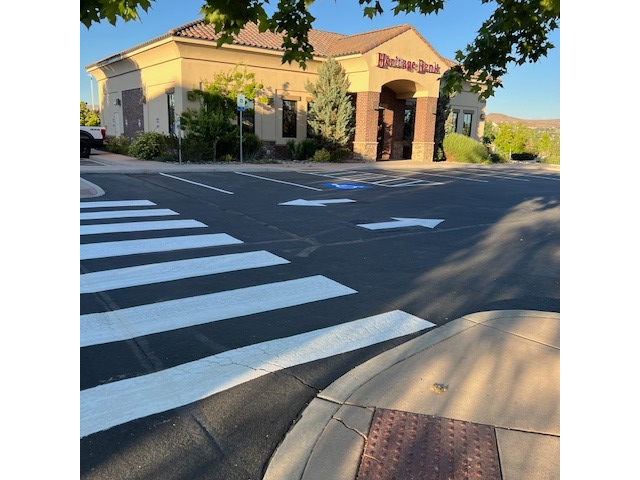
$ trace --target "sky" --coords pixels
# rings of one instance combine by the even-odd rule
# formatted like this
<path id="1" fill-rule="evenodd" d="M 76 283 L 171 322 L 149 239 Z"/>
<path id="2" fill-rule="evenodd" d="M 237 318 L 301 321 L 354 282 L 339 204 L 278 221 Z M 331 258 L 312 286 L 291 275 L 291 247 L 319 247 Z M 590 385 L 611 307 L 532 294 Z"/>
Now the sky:
<path id="1" fill-rule="evenodd" d="M 316 18 L 313 28 L 347 34 L 354 34 L 401 24 L 412 24 L 430 44 L 444 57 L 454 59 L 457 50 L 463 50 L 475 37 L 482 23 L 491 15 L 493 8 L 491 4 L 483 4 L 478 0 L 447 0 L 445 8 L 436 15 L 402 14 L 394 17 L 388 0 L 381 1 L 385 13 L 372 19 L 363 16 L 362 8 L 356 0 L 316 0 L 309 9 Z M 92 104 L 91 87 L 93 82 L 94 99 L 97 104 L 97 83 L 86 73 L 85 66 L 161 35 L 176 27 L 201 17 L 199 12 L 204 0 L 155 0 L 147 13 L 141 12 L 140 20 L 127 22 L 118 21 L 114 26 L 105 21 L 87 28 L 80 23 L 80 100 Z M 548 56 L 533 64 L 513 65 L 503 79 L 503 86 L 487 103 L 486 112 L 503 114 L 522 119 L 560 119 L 560 28 L 551 33 L 550 41 L 557 47 L 550 51 Z"/>

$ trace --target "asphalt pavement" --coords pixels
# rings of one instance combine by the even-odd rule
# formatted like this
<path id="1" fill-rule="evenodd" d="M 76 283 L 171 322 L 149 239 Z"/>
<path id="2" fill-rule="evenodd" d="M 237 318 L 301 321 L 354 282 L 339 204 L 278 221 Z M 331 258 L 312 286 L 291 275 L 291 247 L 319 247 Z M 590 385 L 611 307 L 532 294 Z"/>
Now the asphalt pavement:
<path id="1" fill-rule="evenodd" d="M 264 480 L 473 479 L 534 480 L 560 479 L 560 313 L 523 310 L 502 310 L 472 313 L 433 329 L 358 366 L 318 393 L 286 435 L 269 462 Z M 448 168 L 453 164 L 404 161 L 382 164 L 264 164 L 184 165 L 142 161 L 119 155 L 100 152 L 81 165 L 81 173 L 125 172 L 140 173 L 179 171 L 273 171 L 327 168 L 404 168 L 409 169 Z M 100 186 L 87 181 L 81 177 L 81 199 L 95 198 L 105 194 Z M 533 164 L 521 168 L 559 170 L 559 167 Z"/>

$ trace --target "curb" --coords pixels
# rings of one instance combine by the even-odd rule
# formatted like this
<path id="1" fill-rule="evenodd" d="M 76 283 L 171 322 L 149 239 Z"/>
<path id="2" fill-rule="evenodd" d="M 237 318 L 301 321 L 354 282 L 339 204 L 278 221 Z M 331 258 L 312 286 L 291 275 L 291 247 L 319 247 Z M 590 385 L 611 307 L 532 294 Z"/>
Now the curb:
<path id="1" fill-rule="evenodd" d="M 559 313 L 524 310 L 503 310 L 472 313 L 430 330 L 422 335 L 377 356 L 358 366 L 339 378 L 318 394 L 309 404 L 278 446 L 268 463 L 263 480 L 299 480 L 303 478 L 315 478 L 316 473 L 314 469 L 318 462 L 311 461 L 313 456 L 324 456 L 317 450 L 324 449 L 323 434 L 331 429 L 333 420 L 343 423 L 338 416 L 339 411 L 345 407 L 368 408 L 360 405 L 349 404 L 348 400 L 354 392 L 385 370 L 411 357 L 468 329 L 498 318 L 547 318 L 551 315 L 559 317 Z M 341 446 L 340 451 L 347 457 L 354 459 L 357 453 L 356 465 L 345 468 L 344 479 L 356 477 L 351 470 L 357 469 L 364 446 L 368 430 L 367 425 L 360 434 L 361 439 L 354 437 L 351 450 Z"/>
<path id="2" fill-rule="evenodd" d="M 101 196 L 105 194 L 104 190 L 98 186 L 80 177 L 80 198 L 92 198 Z"/>

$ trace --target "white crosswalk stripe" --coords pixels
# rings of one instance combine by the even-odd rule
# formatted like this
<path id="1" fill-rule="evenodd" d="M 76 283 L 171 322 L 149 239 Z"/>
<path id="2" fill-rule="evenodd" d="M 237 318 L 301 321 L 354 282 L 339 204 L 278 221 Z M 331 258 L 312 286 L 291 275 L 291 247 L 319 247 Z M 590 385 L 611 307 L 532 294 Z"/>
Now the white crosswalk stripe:
<path id="1" fill-rule="evenodd" d="M 92 212 L 80 213 L 80 220 L 96 220 L 105 219 L 128 218 L 139 217 L 162 216 L 167 216 L 178 215 L 178 213 L 169 209 L 147 209 L 145 210 L 122 210 L 110 211 Z"/>
<path id="2" fill-rule="evenodd" d="M 270 373 L 301 364 L 344 353 L 430 328 L 435 324 L 397 310 L 343 324 L 235 349 L 154 373 L 110 383 L 81 391 L 81 437 L 86 436 L 140 418 L 189 404 Z"/>
<path id="3" fill-rule="evenodd" d="M 82 315 L 80 324 L 81 346 L 87 346 L 124 340 L 166 331 L 289 307 L 356 293 L 356 291 L 323 276 L 314 276 L 192 297 L 138 306 L 119 310 Z"/>
<path id="4" fill-rule="evenodd" d="M 95 225 L 84 225 L 80 226 L 80 235 L 86 235 L 112 233 L 137 232 L 146 231 L 191 228 L 199 228 L 208 227 L 204 223 L 194 220 L 168 220 L 166 221 L 132 222 L 126 223 L 101 224 Z"/>
<path id="5" fill-rule="evenodd" d="M 126 207 L 145 206 L 155 206 L 156 204 L 148 200 L 124 200 L 120 201 L 88 201 L 80 202 L 80 209 L 97 208 Z"/>
<path id="6" fill-rule="evenodd" d="M 80 260 L 84 260 L 150 253 L 164 252 L 238 244 L 242 244 L 244 242 L 224 233 L 213 234 L 195 235 L 172 237 L 134 240 L 92 243 L 80 245 Z"/>
<path id="7" fill-rule="evenodd" d="M 254 251 L 243 253 L 231 254 L 136 266 L 82 274 L 80 278 L 80 293 L 82 294 L 150 284 L 200 276 L 285 264 L 289 263 L 289 261 L 265 251 Z"/>

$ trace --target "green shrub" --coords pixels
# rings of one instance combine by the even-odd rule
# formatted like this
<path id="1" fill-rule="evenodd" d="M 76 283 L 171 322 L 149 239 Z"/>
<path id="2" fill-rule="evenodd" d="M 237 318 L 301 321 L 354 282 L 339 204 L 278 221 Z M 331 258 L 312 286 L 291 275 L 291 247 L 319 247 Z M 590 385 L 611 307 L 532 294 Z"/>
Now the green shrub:
<path id="1" fill-rule="evenodd" d="M 352 154 L 351 150 L 347 148 L 339 148 L 330 152 L 330 161 L 333 162 L 341 162 L 345 160 L 346 159 L 351 158 Z"/>
<path id="2" fill-rule="evenodd" d="M 488 163 L 489 159 L 489 153 L 485 145 L 467 136 L 455 133 L 450 133 L 445 136 L 443 145 L 445 156 L 448 161 L 463 163 Z"/>
<path id="3" fill-rule="evenodd" d="M 243 146 L 243 158 L 245 155 L 250 158 L 256 156 L 260 150 L 262 146 L 262 142 L 258 136 L 251 133 L 246 133 L 248 134 L 243 134 L 243 138 L 242 142 Z"/>
<path id="4" fill-rule="evenodd" d="M 233 130 L 227 133 L 221 137 L 218 141 L 216 149 L 216 159 L 218 162 L 222 156 L 227 155 L 231 155 L 239 159 L 239 130 L 236 126 Z"/>
<path id="5" fill-rule="evenodd" d="M 124 136 L 120 136 L 116 137 L 110 137 L 106 143 L 106 148 L 108 152 L 119 154 L 128 155 L 131 143 L 130 139 Z"/>
<path id="6" fill-rule="evenodd" d="M 299 143 L 299 153 L 300 159 L 305 160 L 309 159 L 313 157 L 318 148 L 318 142 L 314 139 L 306 139 Z"/>
<path id="7" fill-rule="evenodd" d="M 505 157 L 504 157 L 497 153 L 490 153 L 489 157 L 489 161 L 492 163 L 505 163 L 509 160 Z"/>
<path id="8" fill-rule="evenodd" d="M 299 152 L 296 141 L 292 139 L 286 142 L 286 146 L 289 158 L 293 160 L 299 160 L 298 156 Z"/>
<path id="9" fill-rule="evenodd" d="M 220 157 L 219 160 L 221 162 L 231 162 L 236 161 L 236 159 L 232 154 L 228 154 L 228 153 Z"/>
<path id="10" fill-rule="evenodd" d="M 213 147 L 211 143 L 207 141 L 202 137 L 189 134 L 182 141 L 182 156 L 184 161 L 192 163 L 201 163 L 208 162 L 213 160 Z"/>
<path id="11" fill-rule="evenodd" d="M 164 137 L 165 143 L 165 150 L 163 154 L 160 159 L 155 159 L 161 161 L 178 161 L 180 154 L 179 150 L 180 148 L 180 141 L 176 135 L 168 135 Z"/>
<path id="12" fill-rule="evenodd" d="M 314 139 L 306 139 L 300 142 L 296 142 L 294 139 L 287 141 L 286 146 L 290 159 L 295 160 L 306 160 L 311 158 L 315 153 L 318 147 L 318 142 Z"/>
<path id="13" fill-rule="evenodd" d="M 327 149 L 323 148 L 322 149 L 316 150 L 312 158 L 310 159 L 314 162 L 330 162 L 331 160 L 331 154 Z"/>
<path id="14" fill-rule="evenodd" d="M 132 142 L 129 148 L 129 155 L 144 160 L 151 160 L 164 155 L 166 148 L 166 135 L 156 132 L 140 132 Z"/>

